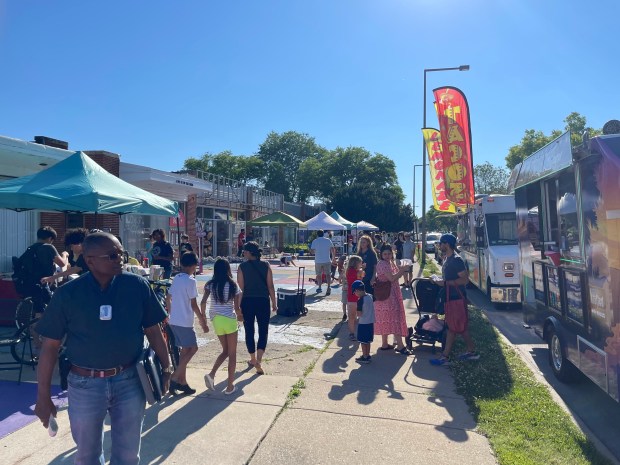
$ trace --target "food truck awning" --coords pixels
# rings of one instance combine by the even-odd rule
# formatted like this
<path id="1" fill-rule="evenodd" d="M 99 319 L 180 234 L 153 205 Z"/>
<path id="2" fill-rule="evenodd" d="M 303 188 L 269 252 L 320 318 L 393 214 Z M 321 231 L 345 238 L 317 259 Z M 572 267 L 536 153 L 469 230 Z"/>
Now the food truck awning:
<path id="1" fill-rule="evenodd" d="M 570 132 L 566 132 L 542 148 L 523 160 L 523 162 L 515 167 L 511 176 L 510 183 L 514 183 L 514 189 L 516 189 L 546 177 L 572 165 L 572 153 L 570 137 Z"/>

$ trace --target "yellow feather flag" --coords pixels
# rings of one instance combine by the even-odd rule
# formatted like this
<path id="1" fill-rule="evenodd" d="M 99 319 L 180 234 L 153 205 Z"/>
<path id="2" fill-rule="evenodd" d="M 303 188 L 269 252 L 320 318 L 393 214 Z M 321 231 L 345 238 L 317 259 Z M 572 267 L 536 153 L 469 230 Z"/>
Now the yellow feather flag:
<path id="1" fill-rule="evenodd" d="M 427 148 L 433 198 L 433 206 L 435 210 L 448 213 L 456 213 L 456 207 L 446 196 L 443 162 L 441 135 L 439 130 L 432 128 L 423 128 L 422 131 Z"/>

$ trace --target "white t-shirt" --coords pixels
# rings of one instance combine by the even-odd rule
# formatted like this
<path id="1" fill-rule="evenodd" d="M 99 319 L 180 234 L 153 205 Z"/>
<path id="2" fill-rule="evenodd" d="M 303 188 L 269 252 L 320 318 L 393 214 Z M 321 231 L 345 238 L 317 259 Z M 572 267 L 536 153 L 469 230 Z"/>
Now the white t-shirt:
<path id="1" fill-rule="evenodd" d="M 193 327 L 194 323 L 194 313 L 191 304 L 191 299 L 198 297 L 195 278 L 185 273 L 181 273 L 175 276 L 170 287 L 169 292 L 171 296 L 171 306 L 170 311 L 169 324 L 184 327 Z"/>
<path id="2" fill-rule="evenodd" d="M 205 291 L 209 290 L 210 292 L 209 301 L 210 299 L 209 316 L 211 320 L 218 315 L 224 316 L 230 318 L 236 318 L 236 315 L 234 311 L 234 297 L 229 299 L 229 293 L 230 285 L 226 284 L 223 290 L 224 302 L 217 301 L 215 295 L 218 294 L 214 284 L 206 283 L 204 287 Z M 235 296 L 241 292 L 239 286 L 235 284 L 233 292 Z"/>
<path id="3" fill-rule="evenodd" d="M 403 243 L 403 249 L 402 258 L 411 260 L 413 257 L 413 252 L 415 247 L 415 243 L 413 241 L 409 240 L 405 240 Z"/>
<path id="4" fill-rule="evenodd" d="M 332 241 L 325 237 L 316 237 L 311 244 L 310 248 L 315 251 L 315 263 L 331 263 L 330 249 L 334 247 Z"/>

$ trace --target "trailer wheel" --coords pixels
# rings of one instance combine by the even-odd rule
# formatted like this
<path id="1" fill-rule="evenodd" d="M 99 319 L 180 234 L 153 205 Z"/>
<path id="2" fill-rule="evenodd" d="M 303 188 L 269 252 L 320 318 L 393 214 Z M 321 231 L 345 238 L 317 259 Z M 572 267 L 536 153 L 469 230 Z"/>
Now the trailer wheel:
<path id="1" fill-rule="evenodd" d="M 557 379 L 566 383 L 571 381 L 574 379 L 575 371 L 575 367 L 569 362 L 565 356 L 567 350 L 558 335 L 554 329 L 551 329 L 548 338 L 548 346 L 549 362 L 553 372 Z"/>

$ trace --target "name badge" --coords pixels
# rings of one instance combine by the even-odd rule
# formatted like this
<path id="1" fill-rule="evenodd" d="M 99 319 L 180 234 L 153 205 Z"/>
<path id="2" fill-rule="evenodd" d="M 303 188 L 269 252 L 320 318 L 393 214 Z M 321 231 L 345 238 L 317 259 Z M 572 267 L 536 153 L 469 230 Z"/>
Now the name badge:
<path id="1" fill-rule="evenodd" d="M 110 305 L 101 305 L 100 308 L 100 320 L 111 320 L 112 316 L 112 306 Z"/>

